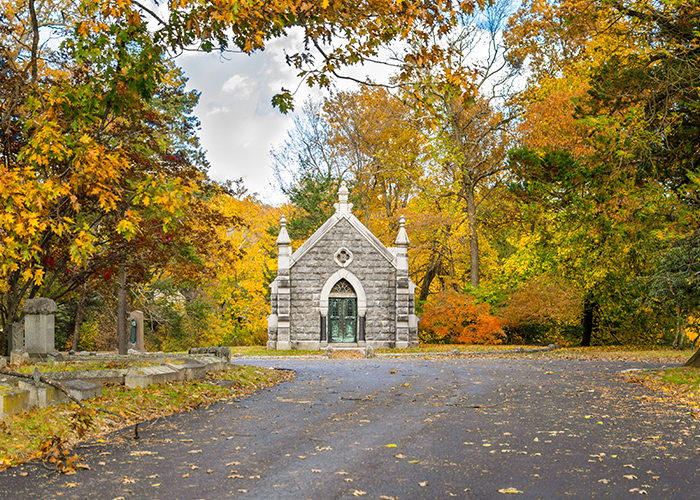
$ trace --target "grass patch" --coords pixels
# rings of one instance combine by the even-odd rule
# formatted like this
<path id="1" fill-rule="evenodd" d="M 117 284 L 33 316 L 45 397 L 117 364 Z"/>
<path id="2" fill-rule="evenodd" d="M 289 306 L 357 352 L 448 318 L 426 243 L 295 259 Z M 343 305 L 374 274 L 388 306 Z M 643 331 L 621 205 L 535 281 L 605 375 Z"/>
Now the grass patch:
<path id="1" fill-rule="evenodd" d="M 285 350 L 269 350 L 264 346 L 238 346 L 230 348 L 232 355 L 240 354 L 244 356 L 299 356 L 320 355 L 324 354 L 324 350 L 299 350 L 295 349 Z"/>
<path id="2" fill-rule="evenodd" d="M 205 380 L 174 382 L 137 389 L 127 389 L 123 386 L 108 386 L 103 388 L 103 396 L 90 400 L 83 401 L 84 411 L 72 402 L 44 408 L 36 408 L 0 419 L 0 470 L 32 460 L 45 459 L 52 454 L 59 455 L 71 449 L 82 440 L 99 438 L 110 432 L 138 423 L 179 412 L 188 411 L 249 393 L 293 378 L 293 374 L 287 371 L 237 365 L 209 375 Z M 214 379 L 232 381 L 235 383 L 224 386 L 217 384 Z"/>
<path id="3" fill-rule="evenodd" d="M 700 371 L 696 368 L 683 367 L 681 368 L 673 368 L 663 371 L 660 378 L 661 382 L 678 386 L 691 393 L 697 392 L 698 388 L 700 385 Z"/>
<path id="4" fill-rule="evenodd" d="M 700 418 L 700 369 L 688 367 L 678 367 L 659 370 L 646 370 L 624 374 L 628 382 L 637 383 L 654 390 L 659 394 L 659 398 L 669 400 L 678 405 L 686 407 L 696 418 Z"/>
<path id="5" fill-rule="evenodd" d="M 114 360 L 112 361 L 96 361 L 92 362 L 88 361 L 81 361 L 61 362 L 47 363 L 25 364 L 15 368 L 17 372 L 29 374 L 33 372 L 36 365 L 41 373 L 48 373 L 70 371 L 91 371 L 125 369 L 133 366 L 138 367 L 157 366 L 168 360 L 146 361 L 122 361 Z"/>

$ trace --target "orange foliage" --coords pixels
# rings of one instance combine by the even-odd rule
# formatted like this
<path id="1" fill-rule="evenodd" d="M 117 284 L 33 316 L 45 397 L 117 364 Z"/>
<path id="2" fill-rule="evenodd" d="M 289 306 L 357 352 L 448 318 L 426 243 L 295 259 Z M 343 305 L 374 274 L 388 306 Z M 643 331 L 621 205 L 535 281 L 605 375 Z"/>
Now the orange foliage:
<path id="1" fill-rule="evenodd" d="M 450 343 L 454 342 L 472 344 L 499 344 L 504 342 L 506 337 L 502 330 L 502 321 L 490 314 L 490 306 L 486 304 L 476 304 L 472 297 L 462 294 L 452 289 L 446 289 L 430 297 L 425 305 L 424 312 L 420 325 L 421 338 L 424 342 L 445 343 Z"/>

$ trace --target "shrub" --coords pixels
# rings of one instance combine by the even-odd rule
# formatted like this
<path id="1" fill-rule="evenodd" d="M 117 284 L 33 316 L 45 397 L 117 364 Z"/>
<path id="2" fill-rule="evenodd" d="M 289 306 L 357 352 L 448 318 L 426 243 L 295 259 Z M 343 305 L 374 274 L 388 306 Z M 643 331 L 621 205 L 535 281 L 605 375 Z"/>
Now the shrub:
<path id="1" fill-rule="evenodd" d="M 502 330 L 502 321 L 490 314 L 490 306 L 486 304 L 476 304 L 473 298 L 451 289 L 446 289 L 429 298 L 424 308 L 424 315 L 420 324 L 420 340 L 425 343 L 455 343 L 482 344 L 499 344 L 504 342 L 506 337 Z"/>

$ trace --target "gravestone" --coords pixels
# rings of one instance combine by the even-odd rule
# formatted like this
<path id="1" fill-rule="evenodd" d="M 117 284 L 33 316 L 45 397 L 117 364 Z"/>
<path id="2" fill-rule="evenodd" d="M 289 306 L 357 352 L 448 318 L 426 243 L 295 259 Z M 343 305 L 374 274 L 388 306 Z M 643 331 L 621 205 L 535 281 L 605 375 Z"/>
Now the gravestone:
<path id="1" fill-rule="evenodd" d="M 36 298 L 25 301 L 24 312 L 25 317 L 24 326 L 24 336 L 25 350 L 31 354 L 45 354 L 55 350 L 54 343 L 54 326 L 55 316 L 57 309 L 56 304 L 53 300 L 46 298 Z"/>
<path id="2" fill-rule="evenodd" d="M 142 312 L 137 310 L 130 313 L 127 325 L 128 338 L 127 349 L 131 349 L 142 352 L 145 351 L 143 323 L 144 316 Z"/>
<path id="3" fill-rule="evenodd" d="M 10 348 L 8 352 L 14 350 L 20 350 L 24 349 L 24 325 L 20 322 L 15 322 L 12 326 L 11 344 Z"/>

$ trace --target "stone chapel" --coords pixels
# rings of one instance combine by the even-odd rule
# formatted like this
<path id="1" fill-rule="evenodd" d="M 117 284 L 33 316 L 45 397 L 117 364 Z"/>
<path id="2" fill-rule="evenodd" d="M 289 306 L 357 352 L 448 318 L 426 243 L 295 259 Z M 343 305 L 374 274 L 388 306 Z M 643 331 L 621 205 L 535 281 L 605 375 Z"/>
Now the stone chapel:
<path id="1" fill-rule="evenodd" d="M 374 348 L 404 348 L 418 346 L 418 320 L 415 314 L 414 294 L 416 285 L 410 280 L 407 253 L 409 240 L 405 227 L 405 220 L 402 216 L 394 248 L 386 248 L 352 213 L 352 204 L 348 202 L 348 189 L 343 181 L 339 193 L 339 201 L 335 206 L 335 213 L 293 254 L 284 216 L 278 239 L 278 271 L 276 279 L 271 283 L 271 313 L 268 319 L 268 349 L 301 349 L 312 350 L 325 349 L 328 345 L 367 346 Z"/>

